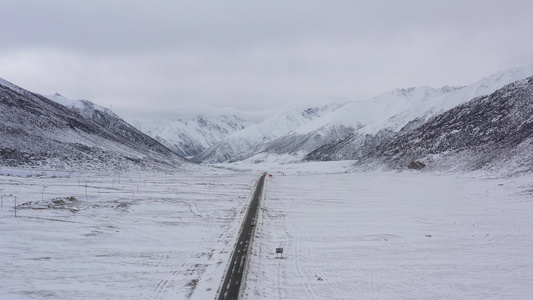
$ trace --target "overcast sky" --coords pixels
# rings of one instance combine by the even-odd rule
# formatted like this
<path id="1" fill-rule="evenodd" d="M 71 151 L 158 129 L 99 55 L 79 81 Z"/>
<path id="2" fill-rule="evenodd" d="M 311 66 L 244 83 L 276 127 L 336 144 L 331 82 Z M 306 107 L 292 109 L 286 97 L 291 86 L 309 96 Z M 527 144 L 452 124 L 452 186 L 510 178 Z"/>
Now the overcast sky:
<path id="1" fill-rule="evenodd" d="M 221 112 L 234 113 L 257 120 L 285 109 L 369 98 L 395 88 L 422 86 L 466 85 L 493 73 L 509 68 L 533 63 L 533 0 L 392 1 L 291 1 L 260 0 L 234 1 L 149 1 L 1 0 L 0 5 L 0 77 L 31 91 L 44 94 L 60 93 L 70 99 L 87 99 L 109 108 L 130 122 L 142 122 L 144 131 L 164 120 L 186 118 L 192 114 Z"/>

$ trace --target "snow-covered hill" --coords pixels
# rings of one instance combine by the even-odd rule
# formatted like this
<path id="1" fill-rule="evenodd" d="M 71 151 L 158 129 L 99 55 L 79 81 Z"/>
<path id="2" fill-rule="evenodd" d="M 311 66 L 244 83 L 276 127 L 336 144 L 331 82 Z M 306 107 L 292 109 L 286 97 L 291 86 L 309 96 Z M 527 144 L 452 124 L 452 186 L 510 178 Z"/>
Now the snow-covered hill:
<path id="1" fill-rule="evenodd" d="M 416 88 L 396 90 L 385 94 L 377 98 L 388 99 L 390 97 L 400 98 L 391 102 L 400 102 L 410 99 L 410 103 L 406 103 L 405 109 L 393 115 L 384 115 L 358 128 L 343 138 L 318 148 L 307 155 L 306 160 L 331 160 L 358 159 L 369 153 L 379 144 L 397 134 L 413 130 L 435 115 L 442 113 L 458 105 L 466 102 L 476 97 L 487 95 L 510 83 L 533 75 L 533 64 L 528 66 L 515 68 L 494 74 L 465 87 L 455 88 L 447 87 L 437 90 L 429 88 Z M 376 98 L 369 101 L 374 102 Z"/>
<path id="2" fill-rule="evenodd" d="M 121 119 L 109 110 L 85 100 L 73 101 L 58 94 L 48 97 L 78 116 L 96 123 L 105 133 L 115 136 L 115 142 L 123 138 L 126 144 L 134 142 L 133 148 L 140 146 L 168 156 L 173 152 L 199 163 L 213 163 L 242 161 L 246 163 L 260 163 L 266 161 L 288 162 L 360 159 L 371 153 L 377 146 L 396 137 L 414 130 L 421 126 L 433 117 L 469 101 L 476 97 L 487 95 L 510 83 L 533 75 L 533 65 L 515 68 L 494 74 L 467 86 L 459 87 L 446 86 L 441 88 L 422 87 L 403 89 L 396 89 L 370 99 L 339 104 L 335 103 L 321 107 L 302 109 L 294 109 L 267 119 L 260 123 L 254 124 L 235 116 L 198 116 L 188 121 L 170 121 L 149 133 L 153 138 L 148 137 Z M 4 89 L 20 94 L 31 94 L 33 98 L 40 97 L 2 80 Z"/>
<path id="3" fill-rule="evenodd" d="M 237 116 L 218 115 L 220 116 L 197 116 L 187 121 L 179 120 L 168 121 L 163 125 L 147 133 L 152 137 L 160 142 L 181 156 L 190 158 L 198 154 L 208 147 L 220 141 L 229 135 L 245 128 L 253 123 L 250 122 Z"/>
<path id="4" fill-rule="evenodd" d="M 413 130 L 432 117 L 479 96 L 486 95 L 510 83 L 533 75 L 533 65 L 512 69 L 494 74 L 467 86 L 459 87 L 446 86 L 441 88 L 421 87 L 393 90 L 368 100 L 329 105 L 319 108 L 293 110 L 273 117 L 230 135 L 206 149 L 192 159 L 197 162 L 208 163 L 231 162 L 244 160 L 251 163 L 259 163 L 277 156 L 282 161 L 288 162 L 306 160 L 333 160 L 358 159 L 369 153 L 378 145 L 397 134 Z"/>
<path id="5" fill-rule="evenodd" d="M 244 159 L 259 153 L 280 147 L 280 143 L 276 143 L 276 139 L 289 140 L 293 137 L 300 135 L 310 133 L 303 129 L 314 121 L 344 106 L 340 104 L 332 104 L 321 108 L 298 109 L 294 109 L 267 119 L 259 124 L 254 124 L 229 136 L 198 154 L 192 160 L 197 162 L 212 163 Z M 288 151 L 301 149 L 302 141 L 294 143 L 298 147 L 288 147 Z"/>
<path id="6" fill-rule="evenodd" d="M 87 100 L 71 100 L 57 93 L 50 96 L 44 96 L 49 99 L 61 104 L 96 122 L 107 129 L 128 139 L 158 152 L 169 154 L 169 149 L 165 145 L 152 138 L 125 121 L 109 109 L 95 104 Z"/>
<path id="7" fill-rule="evenodd" d="M 195 161 L 202 162 L 211 162 L 234 161 L 246 159 L 251 162 L 257 163 L 263 161 L 269 155 L 278 155 L 286 157 L 286 161 L 299 161 L 307 154 L 324 145 L 336 142 L 359 130 L 375 133 L 379 131 L 380 125 L 390 118 L 433 97 L 444 94 L 460 88 L 447 87 L 436 89 L 428 87 L 406 89 L 398 89 L 365 101 L 350 102 L 342 104 L 333 104 L 319 108 L 315 108 L 304 110 L 294 110 L 284 114 L 273 117 L 256 126 L 252 126 L 244 132 L 238 132 L 210 148 L 196 158 Z"/>
<path id="8" fill-rule="evenodd" d="M 529 172 L 533 170 L 533 76 L 529 78 L 514 82 L 496 91 L 488 96 L 479 97 L 433 117 L 421 126 L 404 134 L 399 135 L 379 145 L 368 155 L 358 162 L 358 166 L 374 166 L 383 164 L 393 169 L 420 168 L 425 166 L 430 169 L 454 169 L 475 170 L 479 169 L 510 170 L 514 173 L 519 172 Z"/>
<path id="9" fill-rule="evenodd" d="M 2 136 L 0 143 L 0 165 L 47 167 L 62 169 L 117 169 L 140 168 L 172 168 L 181 164 L 183 159 L 161 144 L 137 130 L 114 114 L 87 101 L 79 101 L 73 106 L 68 107 L 37 94 L 32 93 L 4 80 L 0 80 L 0 132 Z"/>

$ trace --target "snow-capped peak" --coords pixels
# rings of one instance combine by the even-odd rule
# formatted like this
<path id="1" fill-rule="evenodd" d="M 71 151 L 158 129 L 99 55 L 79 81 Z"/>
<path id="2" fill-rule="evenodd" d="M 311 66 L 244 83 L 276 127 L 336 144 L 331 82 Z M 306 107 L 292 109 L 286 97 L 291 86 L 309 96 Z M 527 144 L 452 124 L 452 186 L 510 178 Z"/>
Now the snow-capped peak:
<path id="1" fill-rule="evenodd" d="M 523 79 L 533 75 L 533 64 L 524 66 L 516 67 L 511 68 L 507 70 L 495 73 L 476 82 L 470 85 L 474 97 L 480 96 L 487 95 L 504 86 L 515 81 Z"/>
<path id="2" fill-rule="evenodd" d="M 56 93 L 52 95 L 43 95 L 47 98 L 51 100 L 64 106 L 71 107 L 75 106 L 77 101 L 70 99 L 58 93 Z"/>
<path id="3" fill-rule="evenodd" d="M 191 157 L 199 153 L 206 148 L 218 142 L 227 136 L 237 131 L 244 129 L 252 123 L 237 116 L 233 115 L 198 115 L 189 120 L 179 120 L 168 121 L 163 125 L 152 130 L 147 134 L 158 140 L 177 153 L 185 157 Z"/>

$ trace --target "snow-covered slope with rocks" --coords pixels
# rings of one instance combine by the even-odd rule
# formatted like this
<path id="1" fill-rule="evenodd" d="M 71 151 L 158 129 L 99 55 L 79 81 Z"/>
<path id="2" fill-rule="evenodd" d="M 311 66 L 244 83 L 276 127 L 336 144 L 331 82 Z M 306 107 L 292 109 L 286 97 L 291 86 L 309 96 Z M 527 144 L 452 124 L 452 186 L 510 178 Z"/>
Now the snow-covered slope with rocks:
<path id="1" fill-rule="evenodd" d="M 267 119 L 258 124 L 254 124 L 225 138 L 221 141 L 206 149 L 192 159 L 193 161 L 207 163 L 214 163 L 226 161 L 241 160 L 262 152 L 278 147 L 282 144 L 275 139 L 289 140 L 294 143 L 297 147 L 288 147 L 289 151 L 302 149 L 301 145 L 305 142 L 305 138 L 298 141 L 290 140 L 292 137 L 308 134 L 309 132 L 301 130 L 314 121 L 339 109 L 344 105 L 340 104 L 332 104 L 321 108 L 294 109 Z"/>
<path id="2" fill-rule="evenodd" d="M 182 163 L 183 159 L 161 144 L 137 130 L 114 114 L 87 101 L 82 101 L 73 107 L 68 107 L 37 94 L 32 93 L 4 80 L 0 80 L 0 132 L 2 136 L 0 143 L 0 165 L 19 166 L 48 167 L 62 169 L 116 169 L 139 168 L 172 168 Z"/>
<path id="3" fill-rule="evenodd" d="M 324 145 L 308 154 L 305 160 L 316 160 L 320 161 L 329 160 L 358 159 L 369 153 L 379 144 L 397 134 L 412 130 L 421 125 L 433 116 L 451 109 L 476 97 L 487 95 L 510 83 L 533 75 L 533 65 L 518 67 L 491 75 L 467 86 L 458 88 L 446 87 L 437 90 L 429 88 L 416 88 L 395 90 L 380 97 L 386 98 L 390 96 L 402 97 L 402 95 L 411 100 L 410 104 L 404 110 L 392 115 L 376 118 L 374 122 L 370 122 L 338 140 Z M 411 101 L 417 98 L 418 101 Z"/>
<path id="4" fill-rule="evenodd" d="M 368 131 L 377 132 L 380 128 L 375 124 L 382 124 L 387 120 L 415 105 L 422 103 L 431 97 L 443 94 L 458 88 L 446 87 L 439 89 L 426 87 L 407 89 L 398 89 L 365 101 L 350 102 L 342 104 L 333 104 L 320 108 L 295 111 L 269 119 L 244 133 L 239 132 L 207 150 L 200 156 L 194 159 L 199 162 L 209 162 L 236 161 L 245 159 L 253 163 L 261 162 L 269 155 L 278 155 L 287 157 L 287 161 L 299 161 L 307 154 L 322 146 L 339 140 L 356 131 L 363 129 Z M 287 120 L 295 120 L 282 131 L 278 130 L 280 124 L 288 124 Z M 270 129 L 277 125 L 274 135 Z M 293 115 L 305 117 L 298 118 Z"/>
<path id="5" fill-rule="evenodd" d="M 519 172 L 529 172 L 533 170 L 533 76 L 510 84 L 496 91 L 488 96 L 479 97 L 445 112 L 435 116 L 418 128 L 395 137 L 379 145 L 368 155 L 358 162 L 358 166 L 374 166 L 383 164 L 393 169 L 418 168 L 426 167 L 430 169 L 452 169 L 475 170 L 479 169 L 510 170 L 514 173 Z"/>
<path id="6" fill-rule="evenodd" d="M 190 158 L 198 154 L 208 147 L 222 140 L 222 139 L 235 132 L 243 129 L 251 125 L 252 123 L 244 119 L 234 115 L 231 116 L 223 115 L 217 116 L 197 116 L 190 120 L 178 120 L 168 121 L 163 125 L 151 130 L 148 134 L 181 156 Z"/>
<path id="7" fill-rule="evenodd" d="M 166 153 L 170 151 L 199 163 L 213 163 L 242 161 L 250 163 L 260 163 L 266 161 L 291 162 L 299 162 L 303 160 L 347 160 L 360 159 L 373 151 L 376 147 L 400 134 L 404 134 L 417 128 L 436 115 L 443 113 L 476 97 L 487 95 L 510 83 L 533 75 L 533 65 L 515 68 L 494 74 L 467 86 L 459 87 L 446 86 L 441 88 L 422 87 L 403 89 L 396 89 L 370 99 L 339 104 L 335 103 L 323 107 L 303 109 L 294 109 L 267 119 L 257 125 L 235 116 L 199 116 L 187 121 L 170 121 L 150 132 L 151 138 L 145 135 L 107 109 L 85 100 L 73 101 L 58 94 L 47 97 L 101 126 L 107 131 L 157 152 Z M 3 86 L 15 92 L 25 92 L 20 88 L 4 81 Z"/>
<path id="8" fill-rule="evenodd" d="M 49 99 L 61 104 L 96 122 L 107 129 L 141 145 L 146 146 L 152 150 L 166 154 L 170 153 L 168 147 L 147 135 L 141 132 L 141 131 L 125 121 L 109 109 L 95 104 L 87 100 L 71 100 L 57 93 L 50 96 L 44 96 Z"/>
<path id="9" fill-rule="evenodd" d="M 271 118 L 230 135 L 219 142 L 207 148 L 193 158 L 193 161 L 204 163 L 232 162 L 244 160 L 251 163 L 258 163 L 267 160 L 269 156 L 275 156 L 287 162 L 306 160 L 333 160 L 358 159 L 369 153 L 378 145 L 397 134 L 413 130 L 434 116 L 477 97 L 489 94 L 509 83 L 533 75 L 533 65 L 512 69 L 494 74 L 467 86 L 459 87 L 445 86 L 441 88 L 421 87 L 393 90 L 368 100 L 351 102 L 304 110 L 293 110 Z"/>

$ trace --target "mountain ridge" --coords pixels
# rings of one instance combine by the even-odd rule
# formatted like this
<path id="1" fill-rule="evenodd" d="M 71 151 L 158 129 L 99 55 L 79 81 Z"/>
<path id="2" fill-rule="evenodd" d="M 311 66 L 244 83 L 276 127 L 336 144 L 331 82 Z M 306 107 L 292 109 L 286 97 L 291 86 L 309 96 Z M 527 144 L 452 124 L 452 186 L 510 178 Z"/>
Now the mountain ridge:
<path id="1" fill-rule="evenodd" d="M 474 98 L 491 93 L 504 86 L 517 80 L 520 80 L 533 75 L 533 64 L 527 66 L 514 68 L 493 74 L 466 86 L 447 89 L 445 93 L 432 96 L 417 104 L 412 106 L 397 114 L 374 124 L 360 128 L 340 139 L 328 144 L 322 146 L 307 154 L 304 160 L 311 161 L 344 160 L 351 160 L 358 159 L 367 154 L 377 145 L 396 134 L 412 130 L 423 124 L 433 116 L 451 109 L 456 106 L 469 101 Z"/>
<path id="2" fill-rule="evenodd" d="M 208 147 L 216 143 L 232 133 L 250 126 L 252 123 L 244 119 L 234 115 L 212 115 L 208 116 L 198 115 L 189 120 L 180 120 L 168 121 L 163 125 L 152 130 L 146 133 L 177 153 L 184 157 L 191 158 L 198 154 Z"/>
<path id="3" fill-rule="evenodd" d="M 308 118 L 302 116 L 306 115 L 305 109 L 291 110 L 229 135 L 219 142 L 214 144 L 193 158 L 194 162 L 207 164 L 245 160 L 259 162 L 264 155 L 279 155 L 289 158 L 287 162 L 302 161 L 347 160 L 357 159 L 367 154 L 377 145 L 396 134 L 415 129 L 433 116 L 474 98 L 494 91 L 511 82 L 533 75 L 533 65 L 513 68 L 490 75 L 469 85 L 461 86 L 444 86 L 438 89 L 426 86 L 394 89 L 372 98 L 366 100 L 327 105 L 319 108 L 310 108 L 321 113 Z"/>
<path id="4" fill-rule="evenodd" d="M 64 106 L 41 95 L 33 93 L 2 79 L 0 83 L 0 132 L 4 138 L 0 142 L 0 164 L 10 166 L 45 167 L 61 169 L 118 169 L 141 168 L 173 168 L 182 164 L 184 160 L 167 148 L 132 127 L 116 115 L 96 114 L 92 118 L 84 115 L 82 111 Z M 87 100 L 85 114 L 96 111 Z M 99 123 L 97 118 L 102 118 Z"/>
<path id="5" fill-rule="evenodd" d="M 373 151 L 356 163 L 358 168 L 376 168 L 379 164 L 391 169 L 405 169 L 415 161 L 428 169 L 447 170 L 460 169 L 469 171 L 483 169 L 495 170 L 506 169 L 515 172 L 529 172 L 533 170 L 533 76 L 509 84 L 487 96 L 481 96 L 433 117 L 418 128 L 395 137 L 377 146 Z"/>
<path id="6" fill-rule="evenodd" d="M 287 135 L 294 134 L 298 128 L 307 124 L 329 112 L 339 109 L 343 105 L 334 103 L 326 106 L 303 109 L 293 109 L 286 112 L 269 118 L 260 123 L 251 125 L 244 129 L 236 132 L 208 148 L 193 158 L 193 161 L 200 163 L 216 163 L 234 159 L 240 156 L 252 156 L 254 152 L 259 152 L 266 151 L 262 147 L 265 143 Z"/>
<path id="7" fill-rule="evenodd" d="M 59 94 L 45 97 L 32 93 L 0 78 L 2 106 L 0 130 L 6 138 L 0 145 L 0 158 L 6 163 L 38 164 L 63 166 L 70 160 L 82 165 L 82 157 L 89 158 L 86 164 L 90 167 L 89 160 L 96 160 L 96 165 L 122 168 L 126 166 L 155 164 L 162 166 L 185 161 L 184 157 L 190 158 L 192 162 L 205 164 L 242 162 L 259 163 L 264 161 L 291 162 L 339 160 L 361 160 L 372 166 L 366 159 L 373 156 L 389 142 L 425 126 L 437 116 L 488 96 L 513 83 L 533 76 L 533 64 L 493 74 L 466 86 L 433 88 L 426 86 L 394 89 L 367 100 L 331 104 L 319 107 L 293 109 L 269 118 L 259 123 L 253 123 L 236 116 L 199 115 L 190 120 L 174 120 L 150 132 L 151 137 L 141 132 L 108 109 L 97 105 L 87 100 L 71 100 Z M 63 153 L 61 143 L 68 146 L 72 153 Z M 20 154 L 21 145 L 33 151 Z M 392 164 L 380 157 L 386 165 Z M 412 162 L 419 159 L 411 156 Z"/>

